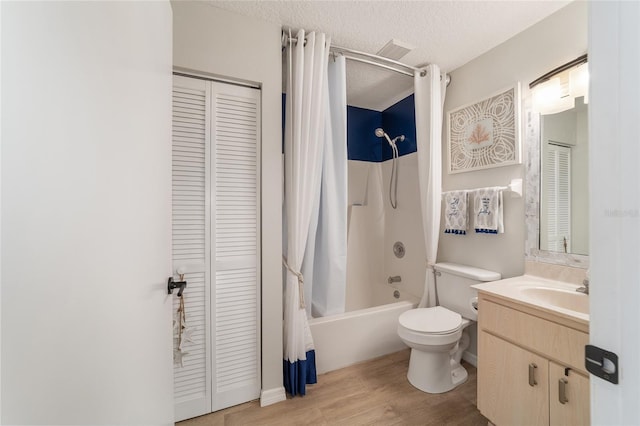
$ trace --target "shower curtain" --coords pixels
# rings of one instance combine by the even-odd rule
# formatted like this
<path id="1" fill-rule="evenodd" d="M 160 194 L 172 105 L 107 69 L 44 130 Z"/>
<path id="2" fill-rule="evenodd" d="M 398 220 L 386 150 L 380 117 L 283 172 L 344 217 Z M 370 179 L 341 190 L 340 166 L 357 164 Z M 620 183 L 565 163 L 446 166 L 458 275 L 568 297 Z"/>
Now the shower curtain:
<path id="1" fill-rule="evenodd" d="M 322 177 L 321 188 L 316 197 L 302 269 L 305 280 L 305 298 L 308 317 L 320 317 L 344 313 L 345 309 L 346 289 L 347 243 L 347 147 L 346 60 L 342 55 L 328 62 L 328 72 L 324 91 L 326 99 L 324 135 L 324 149 L 322 161 Z"/>
<path id="2" fill-rule="evenodd" d="M 297 44 L 290 43 L 287 49 L 288 63 L 286 93 L 285 128 L 285 186 L 286 254 L 283 258 L 286 271 L 284 310 L 284 388 L 292 395 L 305 395 L 307 384 L 316 383 L 315 352 L 307 318 L 307 309 L 311 307 L 313 292 L 312 287 L 315 269 L 316 287 L 327 300 L 334 296 L 335 291 L 320 291 L 323 284 L 335 276 L 320 270 L 328 264 L 334 264 L 332 253 L 340 253 L 336 232 L 341 232 L 345 241 L 344 253 L 346 270 L 346 229 L 341 231 L 334 217 L 344 197 L 344 221 L 346 225 L 346 94 L 344 83 L 330 84 L 335 87 L 330 96 L 330 85 L 327 81 L 330 40 L 320 33 L 310 33 L 305 36 L 304 29 L 297 33 Z M 329 112 L 330 103 L 344 101 L 344 116 L 340 113 Z M 340 131 L 335 131 L 332 122 L 344 121 L 344 137 L 340 139 Z M 332 161 L 340 149 L 344 150 L 344 166 L 339 162 Z M 337 189 L 340 182 L 345 186 L 344 195 Z M 341 64 L 344 81 L 344 58 L 342 58 Z M 310 288 L 305 296 L 305 286 Z"/>
<path id="3" fill-rule="evenodd" d="M 419 307 L 435 306 L 435 297 L 429 297 L 435 294 L 435 273 L 433 266 L 436 261 L 439 237 L 441 205 L 442 157 L 441 152 L 442 140 L 443 109 L 446 87 L 446 75 L 441 76 L 439 67 L 433 64 L 428 66 L 421 72 L 416 72 L 414 78 L 416 134 L 419 171 L 419 182 L 421 209 L 426 250 L 426 265 L 425 288 Z"/>

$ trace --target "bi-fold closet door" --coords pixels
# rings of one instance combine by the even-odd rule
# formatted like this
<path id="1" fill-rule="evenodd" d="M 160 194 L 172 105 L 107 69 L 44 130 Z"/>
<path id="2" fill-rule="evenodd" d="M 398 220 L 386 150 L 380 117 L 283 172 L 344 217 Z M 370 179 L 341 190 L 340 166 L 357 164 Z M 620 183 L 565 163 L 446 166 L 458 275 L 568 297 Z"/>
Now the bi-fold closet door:
<path id="1" fill-rule="evenodd" d="M 176 421 L 197 416 L 258 398 L 260 393 L 260 160 L 260 91 L 254 88 L 174 75 L 173 104 L 173 181 L 172 252 L 174 278 L 183 273 L 188 284 L 184 292 L 186 327 L 183 331 L 183 351 L 174 353 L 174 357 L 183 361 L 174 365 Z M 174 320 L 179 306 L 179 299 L 174 297 Z M 178 342 L 174 338 L 174 350 Z"/>

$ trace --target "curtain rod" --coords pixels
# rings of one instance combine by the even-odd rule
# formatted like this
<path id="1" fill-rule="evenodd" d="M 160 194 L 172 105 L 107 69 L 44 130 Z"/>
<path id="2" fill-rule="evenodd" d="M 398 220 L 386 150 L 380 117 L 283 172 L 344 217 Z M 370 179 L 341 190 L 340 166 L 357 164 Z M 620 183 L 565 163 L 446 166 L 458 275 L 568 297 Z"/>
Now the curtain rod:
<path id="1" fill-rule="evenodd" d="M 345 58 L 356 61 L 380 67 L 408 76 L 413 77 L 415 72 L 419 71 L 421 76 L 426 76 L 426 70 L 384 57 L 378 55 L 338 46 L 330 46 L 330 52 L 334 54 L 342 54 Z M 356 56 L 349 55 L 349 53 L 373 59 L 378 61 L 382 61 L 414 71 L 412 72 L 401 70 L 392 66 L 360 58 Z M 282 33 L 282 38 L 283 48 L 288 39 L 289 40 L 297 43 L 297 37 L 289 37 L 287 33 L 283 30 Z M 448 74 L 446 77 L 446 86 L 448 87 L 451 82 L 451 78 Z M 442 80 L 442 75 L 440 77 Z"/>
<path id="2" fill-rule="evenodd" d="M 344 57 L 349 59 L 368 64 L 381 67 L 405 75 L 413 77 L 415 71 L 420 71 L 421 75 L 426 75 L 426 71 L 422 69 L 397 61 L 377 55 L 338 46 L 330 46 L 330 52 L 337 54 L 343 54 Z M 369 61 L 352 55 L 345 55 L 345 53 L 350 53 L 354 55 L 363 56 L 377 61 L 381 61 L 411 70 L 413 72 L 397 69 L 390 65 L 382 64 L 373 61 Z M 283 30 L 282 35 L 283 43 L 285 43 L 289 40 L 295 42 L 299 41 L 294 37 L 289 37 Z"/>
<path id="3" fill-rule="evenodd" d="M 350 53 L 357 55 L 366 57 L 400 66 L 410 69 L 413 71 L 425 71 L 421 69 L 395 60 L 393 60 L 385 57 L 356 50 L 342 47 L 338 46 L 331 46 L 330 50 L 337 53 L 341 53 L 345 52 Z"/>
<path id="4" fill-rule="evenodd" d="M 378 62 L 371 61 L 346 54 L 339 52 L 341 55 L 350 60 L 363 63 L 372 65 L 392 71 L 408 76 L 412 77 L 415 75 L 411 72 L 399 69 L 389 65 L 377 63 Z M 336 54 L 334 51 L 332 54 Z"/>

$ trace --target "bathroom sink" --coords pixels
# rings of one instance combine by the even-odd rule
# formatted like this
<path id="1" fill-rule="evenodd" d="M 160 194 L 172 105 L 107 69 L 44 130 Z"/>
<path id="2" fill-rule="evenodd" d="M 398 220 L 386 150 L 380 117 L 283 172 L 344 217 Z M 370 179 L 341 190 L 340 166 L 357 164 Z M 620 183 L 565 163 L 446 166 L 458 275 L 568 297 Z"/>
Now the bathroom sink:
<path id="1" fill-rule="evenodd" d="M 565 309 L 589 315 L 589 299 L 587 295 L 573 291 L 546 287 L 527 287 L 521 289 L 523 295 L 542 304 L 554 306 L 558 308 Z"/>
<path id="2" fill-rule="evenodd" d="M 589 296 L 576 291 L 580 285 L 529 275 L 525 275 L 506 279 L 473 285 L 478 291 L 504 299 L 527 304 L 554 314 L 588 325 L 589 321 Z"/>

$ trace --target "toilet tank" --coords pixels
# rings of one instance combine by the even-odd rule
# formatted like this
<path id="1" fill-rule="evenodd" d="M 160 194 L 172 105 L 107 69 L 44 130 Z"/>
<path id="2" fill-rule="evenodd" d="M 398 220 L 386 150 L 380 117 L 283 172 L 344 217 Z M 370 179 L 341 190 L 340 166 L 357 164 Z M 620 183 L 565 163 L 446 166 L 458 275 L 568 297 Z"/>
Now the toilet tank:
<path id="1" fill-rule="evenodd" d="M 460 314 L 465 318 L 476 321 L 477 319 L 477 310 L 471 304 L 477 300 L 477 291 L 470 286 L 484 282 L 493 281 L 501 279 L 501 274 L 496 272 L 459 264 L 449 263 L 438 263 L 433 266 L 436 272 L 436 287 L 438 299 L 438 304 Z"/>

